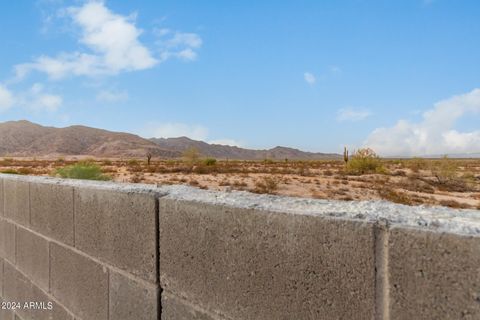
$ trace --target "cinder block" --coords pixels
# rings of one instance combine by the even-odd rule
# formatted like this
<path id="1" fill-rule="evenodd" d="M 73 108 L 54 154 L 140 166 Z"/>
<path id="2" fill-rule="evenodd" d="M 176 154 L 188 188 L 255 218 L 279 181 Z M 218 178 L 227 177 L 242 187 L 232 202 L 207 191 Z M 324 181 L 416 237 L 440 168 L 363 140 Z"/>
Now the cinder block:
<path id="1" fill-rule="evenodd" d="M 63 247 L 51 241 L 50 246 L 51 267 L 50 276 L 50 289 L 52 294 L 64 305 L 76 315 L 84 320 L 106 320 L 108 317 L 108 269 L 90 259 L 71 250 Z"/>
<path id="2" fill-rule="evenodd" d="M 161 300 L 162 308 L 162 315 L 161 320 L 173 320 L 171 319 L 180 320 L 216 320 L 205 313 L 198 310 L 191 306 L 187 304 L 182 300 L 169 293 L 163 292 Z"/>
<path id="3" fill-rule="evenodd" d="M 390 319 L 480 319 L 480 237 L 470 237 L 444 233 L 439 233 L 422 230 L 398 228 L 392 228 L 389 237 L 389 276 L 390 298 Z"/>
<path id="4" fill-rule="evenodd" d="M 4 216 L 15 221 L 20 224 L 27 226 L 29 225 L 30 217 L 29 194 L 29 183 L 25 181 L 12 180 L 8 179 L 4 179 Z"/>
<path id="5" fill-rule="evenodd" d="M 73 246 L 74 236 L 74 228 L 73 223 L 74 219 L 73 206 L 73 187 L 62 185 L 32 183 L 30 187 L 31 228 L 47 236 L 69 245 Z"/>
<path id="6" fill-rule="evenodd" d="M 0 320 L 15 320 L 15 316 L 13 312 L 12 311 L 8 309 L 4 309 L 0 308 Z M 0 298 L 0 304 L 2 304 L 6 300 L 1 297 Z"/>
<path id="7" fill-rule="evenodd" d="M 3 182 L 3 178 L 0 178 L 0 217 L 4 215 L 4 195 Z"/>
<path id="8" fill-rule="evenodd" d="M 75 246 L 79 249 L 112 265 L 151 282 L 157 282 L 156 266 L 157 262 L 156 236 L 156 198 L 152 195 L 120 192 L 116 191 L 75 188 Z"/>
<path id="9" fill-rule="evenodd" d="M 16 267 L 41 288 L 48 292 L 49 288 L 49 246 L 48 241 L 36 235 L 31 232 L 20 227 L 18 227 L 16 231 Z"/>
<path id="10" fill-rule="evenodd" d="M 15 263 L 15 232 L 16 226 L 13 224 L 5 220 L 0 218 L 0 256 L 8 260 L 13 263 Z"/>
<path id="11" fill-rule="evenodd" d="M 140 283 L 115 272 L 110 271 L 110 282 L 109 280 L 110 290 L 109 304 L 110 310 L 109 315 L 110 319 L 135 320 L 145 320 L 158 319 L 158 285 L 151 284 L 147 282 Z"/>
<path id="12" fill-rule="evenodd" d="M 4 301 L 12 301 L 20 303 L 21 308 L 15 310 L 15 313 L 25 319 L 52 320 L 50 319 L 61 320 L 73 320 L 73 317 L 61 306 L 53 300 L 44 292 L 37 287 L 27 278 L 7 262 L 4 266 L 5 282 Z M 49 308 L 49 303 L 51 303 L 51 308 Z"/>
<path id="13" fill-rule="evenodd" d="M 4 296 L 3 295 L 3 273 L 4 265 L 4 261 L 1 257 L 0 259 L 0 297 Z M 1 316 L 0 318 L 1 320 Z"/>
<path id="14" fill-rule="evenodd" d="M 188 301 L 204 310 L 217 311 L 232 319 L 370 319 L 374 318 L 375 280 L 374 235 L 372 223 L 316 216 L 274 213 L 256 210 L 238 209 L 193 202 L 177 201 L 167 198 L 160 198 L 160 274 L 162 287 L 169 292 L 180 294 Z"/>

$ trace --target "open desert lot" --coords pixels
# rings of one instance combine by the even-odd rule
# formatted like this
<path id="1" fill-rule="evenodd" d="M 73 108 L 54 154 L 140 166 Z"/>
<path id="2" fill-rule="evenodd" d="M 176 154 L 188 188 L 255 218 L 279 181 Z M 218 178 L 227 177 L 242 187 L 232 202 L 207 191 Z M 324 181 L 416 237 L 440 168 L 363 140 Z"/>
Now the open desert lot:
<path id="1" fill-rule="evenodd" d="M 82 174 L 97 176 L 92 178 L 122 182 L 156 184 L 184 184 L 204 189 L 221 190 L 243 190 L 251 192 L 349 201 L 382 199 L 408 205 L 425 205 L 480 209 L 480 159 L 420 159 L 378 159 L 371 163 L 355 163 L 355 159 L 351 159 L 347 165 L 341 160 L 301 161 L 275 161 L 267 159 L 262 161 L 218 160 L 211 158 L 201 158 L 169 160 L 151 159 L 150 164 L 144 159 L 102 159 L 74 157 L 53 159 L 15 158 L 0 158 L 0 169 L 1 173 L 83 178 Z"/>

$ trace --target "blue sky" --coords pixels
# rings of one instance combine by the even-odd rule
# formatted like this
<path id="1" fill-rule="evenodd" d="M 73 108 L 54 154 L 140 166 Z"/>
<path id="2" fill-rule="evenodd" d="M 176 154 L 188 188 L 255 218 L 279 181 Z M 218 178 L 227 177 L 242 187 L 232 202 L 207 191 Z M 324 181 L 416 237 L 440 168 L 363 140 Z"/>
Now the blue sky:
<path id="1" fill-rule="evenodd" d="M 266 148 L 282 145 L 314 151 L 339 152 L 345 145 L 355 148 L 368 145 L 383 155 L 411 155 L 480 152 L 480 47 L 480 2 L 473 0 L 446 0 L 242 1 L 96 1 L 27 0 L 3 2 L 0 12 L 0 39 L 2 43 L 0 73 L 0 121 L 27 119 L 44 125 L 61 126 L 80 124 L 153 137 L 186 135 L 196 139 L 255 148 Z"/>

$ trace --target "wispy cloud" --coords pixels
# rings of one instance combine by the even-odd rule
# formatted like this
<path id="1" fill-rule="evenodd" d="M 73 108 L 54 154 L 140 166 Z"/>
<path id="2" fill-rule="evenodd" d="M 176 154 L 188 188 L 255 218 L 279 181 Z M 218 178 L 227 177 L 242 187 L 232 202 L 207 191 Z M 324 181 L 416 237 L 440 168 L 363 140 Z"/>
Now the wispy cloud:
<path id="1" fill-rule="evenodd" d="M 197 50 L 202 46 L 203 42 L 199 35 L 192 33 L 187 33 L 175 31 L 165 28 L 155 30 L 155 34 L 157 35 L 158 39 L 156 43 L 159 48 L 161 60 L 165 60 L 174 57 L 192 61 L 197 58 Z"/>
<path id="2" fill-rule="evenodd" d="M 182 123 L 169 122 L 171 123 L 149 123 L 142 131 L 141 129 L 140 135 L 148 138 L 152 137 L 159 138 L 172 138 L 185 136 L 191 139 L 198 140 L 213 144 L 217 144 L 235 146 L 241 146 L 242 144 L 235 140 L 226 138 L 212 139 L 209 136 L 209 130 L 207 127 L 197 124 L 193 125 Z"/>
<path id="3" fill-rule="evenodd" d="M 315 84 L 316 80 L 316 79 L 315 75 L 310 72 L 305 72 L 304 75 L 304 80 L 310 85 L 311 85 Z"/>
<path id="4" fill-rule="evenodd" d="M 371 111 L 364 109 L 357 109 L 349 107 L 350 108 L 343 108 L 338 110 L 337 113 L 337 121 L 343 122 L 344 121 L 348 121 L 355 122 L 360 121 L 365 119 L 371 115 Z"/>
<path id="5" fill-rule="evenodd" d="M 242 145 L 241 143 L 235 140 L 231 139 L 218 139 L 216 140 L 209 140 L 208 143 L 213 144 L 225 145 L 232 146 L 241 147 Z"/>
<path id="6" fill-rule="evenodd" d="M 4 111 L 12 107 L 14 103 L 14 98 L 12 93 L 4 86 L 0 84 L 0 112 Z"/>
<path id="7" fill-rule="evenodd" d="M 127 92 L 125 91 L 105 90 L 101 90 L 101 91 L 97 93 L 96 100 L 102 102 L 112 103 L 121 102 L 127 101 L 129 97 Z"/>
<path id="8" fill-rule="evenodd" d="M 150 123 L 144 131 L 143 135 L 150 136 L 148 137 L 163 138 L 178 137 L 185 136 L 197 140 L 206 140 L 208 136 L 208 130 L 206 127 L 199 125 L 191 125 L 183 123 L 175 123 L 172 122 L 168 123 Z"/>
<path id="9" fill-rule="evenodd" d="M 403 155 L 407 156 L 416 155 L 421 155 L 480 152 L 480 130 L 476 130 L 469 132 L 459 132 L 454 127 L 457 121 L 469 113 L 480 113 L 480 89 L 475 89 L 470 92 L 452 97 L 448 99 L 435 103 L 432 109 L 427 110 L 423 115 L 423 119 L 419 122 L 413 122 L 405 120 L 400 120 L 392 127 L 375 129 L 366 139 L 365 144 L 383 155 Z"/>
<path id="10" fill-rule="evenodd" d="M 53 94 L 46 92 L 43 85 L 39 83 L 35 83 L 27 92 L 22 93 L 18 95 L 17 101 L 18 105 L 23 107 L 29 110 L 38 112 L 40 111 L 55 112 L 62 106 L 63 102 L 63 98 L 59 95 Z"/>

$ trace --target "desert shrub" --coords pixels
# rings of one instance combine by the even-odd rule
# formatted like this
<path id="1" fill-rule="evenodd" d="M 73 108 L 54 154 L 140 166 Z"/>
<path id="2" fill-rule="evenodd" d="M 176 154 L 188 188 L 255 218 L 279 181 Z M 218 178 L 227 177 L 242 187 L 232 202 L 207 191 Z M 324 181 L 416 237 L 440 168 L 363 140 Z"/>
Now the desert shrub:
<path id="1" fill-rule="evenodd" d="M 255 182 L 255 188 L 253 191 L 257 193 L 264 193 L 273 194 L 278 189 L 279 183 L 278 179 L 274 177 L 269 176 L 265 176 L 259 181 Z"/>
<path id="2" fill-rule="evenodd" d="M 439 201 L 439 203 L 442 207 L 443 206 L 460 209 L 469 208 L 469 206 L 463 203 L 457 202 L 459 201 L 451 200 L 443 200 Z"/>
<path id="3" fill-rule="evenodd" d="M 137 166 L 139 165 L 139 161 L 135 159 L 131 159 L 127 161 L 127 165 L 130 166 Z"/>
<path id="4" fill-rule="evenodd" d="M 426 160 L 422 158 L 416 157 L 415 157 L 404 162 L 405 166 L 414 172 L 419 172 L 419 170 L 423 170 L 428 169 L 428 164 Z"/>
<path id="5" fill-rule="evenodd" d="M 457 167 L 454 161 L 450 159 L 446 156 L 444 156 L 444 157 L 435 163 L 432 168 L 432 174 L 437 178 L 438 182 L 443 183 L 447 183 L 455 179 L 456 177 Z"/>
<path id="6" fill-rule="evenodd" d="M 22 167 L 18 169 L 17 168 L 17 172 L 20 174 L 25 175 L 33 174 L 34 172 L 34 170 L 30 168 L 26 167 Z"/>
<path id="7" fill-rule="evenodd" d="M 200 157 L 200 153 L 197 148 L 193 147 L 186 149 L 183 153 L 183 157 L 184 161 L 188 163 L 193 164 L 197 163 Z"/>
<path id="8" fill-rule="evenodd" d="M 360 149 L 351 157 L 346 166 L 346 172 L 350 174 L 357 174 L 359 175 L 371 173 L 385 173 L 386 171 L 382 164 L 380 159 L 372 149 L 367 148 L 363 149 Z"/>
<path id="9" fill-rule="evenodd" d="M 110 180 L 111 178 L 107 175 L 103 174 L 101 167 L 93 163 L 89 162 L 78 162 L 78 163 L 60 168 L 55 170 L 54 175 L 63 178 L 77 179 L 94 180 Z"/>
<path id="10" fill-rule="evenodd" d="M 401 204 L 408 205 L 412 205 L 413 203 L 412 199 L 405 193 L 399 192 L 387 188 L 383 188 L 378 190 L 378 192 L 381 198 L 388 201 Z"/>
<path id="11" fill-rule="evenodd" d="M 103 160 L 103 165 L 107 166 L 111 166 L 112 165 L 112 161 L 108 159 L 104 159 L 106 160 Z"/>
<path id="12" fill-rule="evenodd" d="M 216 165 L 217 161 L 215 158 L 206 158 L 203 160 L 203 164 L 207 166 L 212 166 Z"/>
<path id="13" fill-rule="evenodd" d="M 143 174 L 139 173 L 135 173 L 135 175 L 134 173 L 130 179 L 130 182 L 133 183 L 140 183 L 143 179 Z"/>

